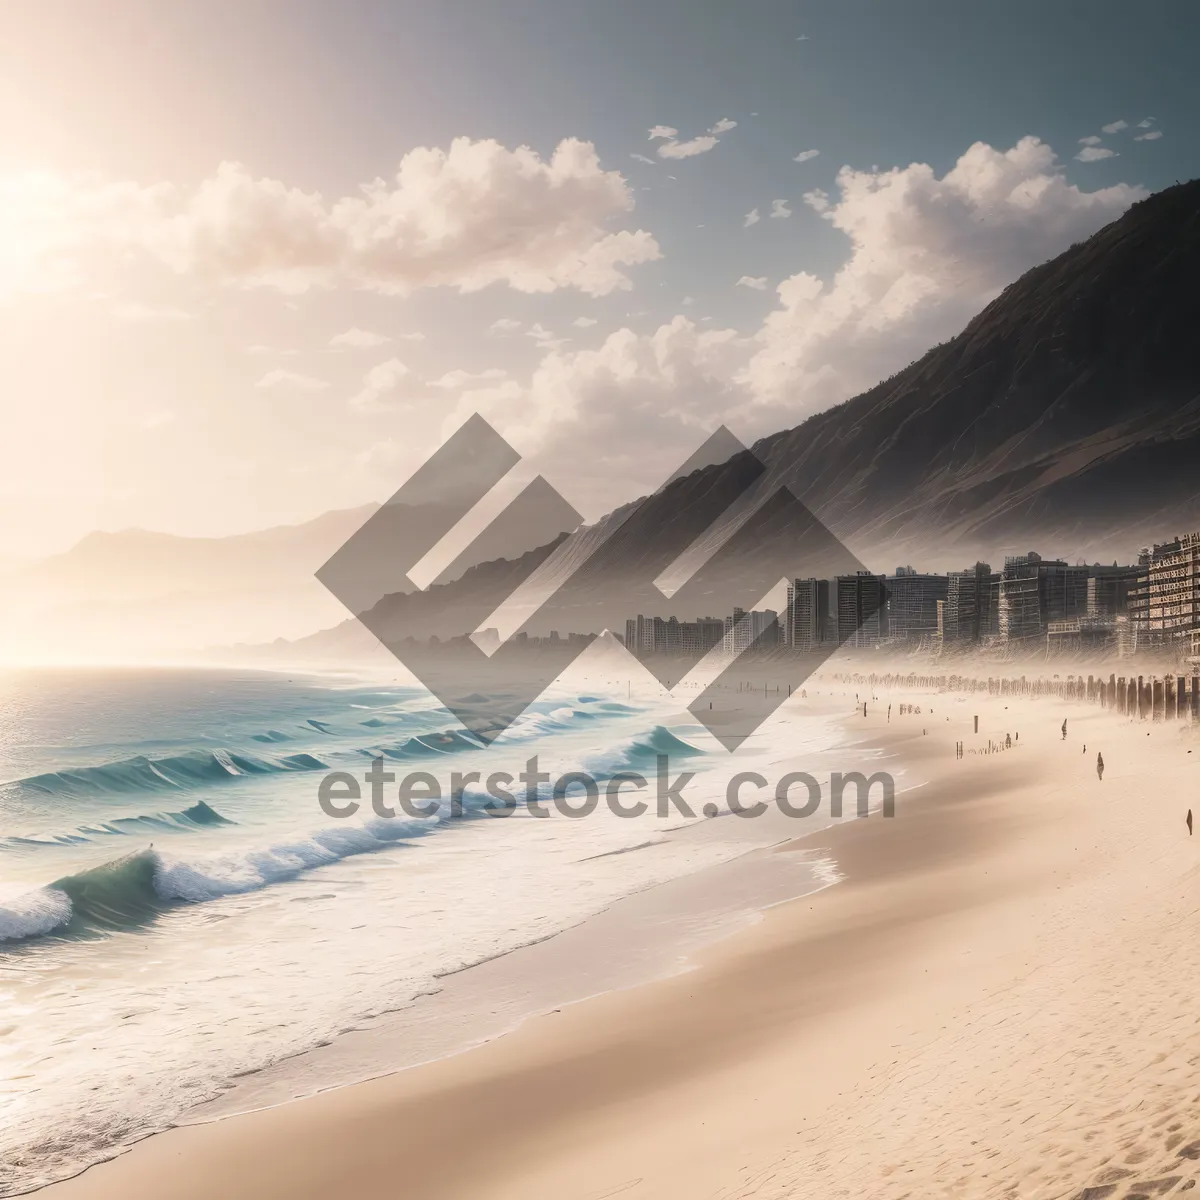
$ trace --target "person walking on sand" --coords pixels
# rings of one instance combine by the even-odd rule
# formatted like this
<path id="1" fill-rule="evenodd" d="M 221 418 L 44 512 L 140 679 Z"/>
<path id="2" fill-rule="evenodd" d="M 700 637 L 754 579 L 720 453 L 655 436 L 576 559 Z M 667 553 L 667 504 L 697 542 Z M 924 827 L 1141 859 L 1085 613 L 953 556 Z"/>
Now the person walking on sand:
<path id="1" fill-rule="evenodd" d="M 1186 822 L 1188 828 L 1189 836 L 1192 836 L 1193 832 L 1193 822 L 1192 811 L 1189 809 L 1187 813 Z"/>
<path id="2" fill-rule="evenodd" d="M 1097 758 L 1097 769 L 1098 779 L 1102 781 L 1104 769 L 1104 763 L 1102 753 L 1098 753 Z"/>
<path id="3" fill-rule="evenodd" d="M 1065 718 L 1062 725 L 1062 739 L 1066 741 L 1067 731 L 1067 721 Z"/>

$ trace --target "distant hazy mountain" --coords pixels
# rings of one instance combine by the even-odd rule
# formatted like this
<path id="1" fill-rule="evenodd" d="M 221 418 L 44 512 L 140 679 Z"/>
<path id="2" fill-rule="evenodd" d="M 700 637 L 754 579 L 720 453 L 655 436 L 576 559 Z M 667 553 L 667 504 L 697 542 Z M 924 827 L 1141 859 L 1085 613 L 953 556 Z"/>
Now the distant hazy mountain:
<path id="1" fill-rule="evenodd" d="M 330 512 L 308 522 L 221 538 L 184 537 L 136 529 L 90 533 L 65 553 L 13 569 L 5 579 L 0 598 L 0 656 L 27 658 L 137 658 L 186 652 L 211 645 L 298 637 L 341 620 L 345 611 L 315 579 L 314 572 L 378 507 L 374 505 Z"/>

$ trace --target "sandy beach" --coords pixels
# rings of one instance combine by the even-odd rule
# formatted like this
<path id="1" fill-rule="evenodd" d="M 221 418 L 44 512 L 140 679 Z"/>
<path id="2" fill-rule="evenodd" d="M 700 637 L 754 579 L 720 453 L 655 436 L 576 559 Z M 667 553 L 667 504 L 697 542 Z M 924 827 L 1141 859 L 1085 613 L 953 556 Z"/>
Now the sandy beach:
<path id="1" fill-rule="evenodd" d="M 774 854 L 831 853 L 845 879 L 833 887 L 769 910 L 760 923 L 700 952 L 695 970 L 566 1006 L 463 1054 L 314 1097 L 148 1138 L 123 1156 L 40 1193 L 48 1199 L 385 1196 L 510 1198 L 759 1197 L 1132 1197 L 1178 1194 L 1200 1180 L 1200 1015 L 1194 989 L 1200 962 L 1200 840 L 1189 837 L 1184 814 L 1200 807 L 1200 740 L 1188 725 L 1135 723 L 1081 704 L 1001 698 L 881 694 L 858 732 L 928 782 L 905 796 L 893 820 L 875 815 L 778 847 Z M 971 753 L 1012 731 L 1020 734 L 1015 748 L 990 755 Z M 886 717 L 887 701 L 920 703 L 925 714 Z M 1108 768 L 1097 780 L 1096 751 Z"/>

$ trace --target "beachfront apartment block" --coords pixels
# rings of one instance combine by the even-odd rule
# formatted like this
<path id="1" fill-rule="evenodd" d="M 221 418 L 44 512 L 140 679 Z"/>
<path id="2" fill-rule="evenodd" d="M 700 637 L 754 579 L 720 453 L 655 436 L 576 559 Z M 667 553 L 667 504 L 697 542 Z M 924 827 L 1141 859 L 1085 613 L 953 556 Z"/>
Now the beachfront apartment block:
<path id="1" fill-rule="evenodd" d="M 1128 590 L 1129 619 L 1134 646 L 1145 644 L 1180 644 L 1192 655 L 1200 654 L 1200 531 L 1143 550 L 1139 558 L 1140 573 Z"/>
<path id="2" fill-rule="evenodd" d="M 918 640 L 924 637 L 936 637 L 938 630 L 938 603 L 947 600 L 949 581 L 946 575 L 920 573 L 910 566 L 898 568 L 895 575 L 886 579 L 888 637 L 897 640 Z"/>
<path id="3" fill-rule="evenodd" d="M 887 586 L 885 577 L 873 575 L 865 570 L 854 575 L 838 576 L 833 582 L 833 615 L 836 625 L 838 643 L 844 647 L 863 648 L 873 646 L 888 635 Z"/>
<path id="4" fill-rule="evenodd" d="M 1043 637 L 1052 622 L 1071 621 L 1087 616 L 1090 569 L 1087 565 L 1072 566 L 1061 560 L 1047 560 L 1031 550 L 1028 554 L 1006 557 L 1000 580 L 999 599 L 999 636 L 1007 642 Z"/>
<path id="5" fill-rule="evenodd" d="M 783 631 L 785 643 L 799 653 L 807 653 L 816 650 L 831 638 L 829 594 L 829 580 L 795 578 L 788 589 Z"/>
<path id="6" fill-rule="evenodd" d="M 943 643 L 960 644 L 976 643 L 994 632 L 998 614 L 998 597 L 1000 574 L 992 572 L 990 564 L 977 562 L 973 567 L 950 573 L 947 578 L 947 587 L 941 631 Z"/>

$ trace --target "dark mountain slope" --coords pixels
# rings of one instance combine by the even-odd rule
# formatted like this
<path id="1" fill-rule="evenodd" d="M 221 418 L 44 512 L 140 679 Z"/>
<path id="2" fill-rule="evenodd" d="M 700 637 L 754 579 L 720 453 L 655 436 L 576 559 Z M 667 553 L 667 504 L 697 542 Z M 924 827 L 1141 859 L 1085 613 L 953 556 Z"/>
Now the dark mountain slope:
<path id="1" fill-rule="evenodd" d="M 1161 537 L 1186 524 L 1200 524 L 1200 336 L 1200 181 L 1155 194 L 1082 244 L 1023 275 L 952 340 L 865 394 L 758 443 L 756 449 L 840 535 L 875 551 L 898 540 L 931 550 L 1037 539 L 1067 554 L 1155 531 Z"/>

